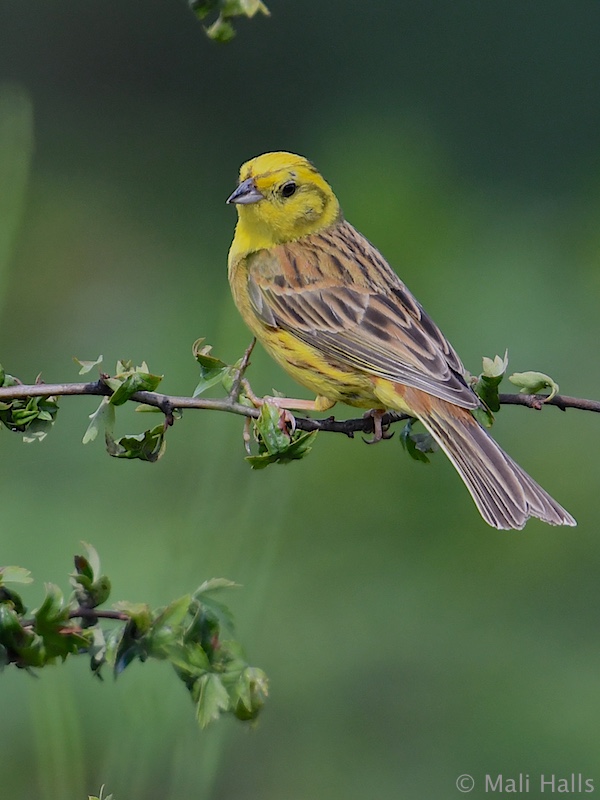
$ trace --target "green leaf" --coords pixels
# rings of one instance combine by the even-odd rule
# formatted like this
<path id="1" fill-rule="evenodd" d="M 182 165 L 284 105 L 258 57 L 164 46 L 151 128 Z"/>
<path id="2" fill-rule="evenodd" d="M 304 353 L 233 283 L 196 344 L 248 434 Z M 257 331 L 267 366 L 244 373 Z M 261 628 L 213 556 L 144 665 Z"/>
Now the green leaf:
<path id="1" fill-rule="evenodd" d="M 171 635 L 168 641 L 159 643 L 156 648 L 154 636 L 152 642 L 153 650 L 153 654 L 158 653 L 155 657 L 168 660 L 180 679 L 185 682 L 186 688 L 190 689 L 194 678 L 197 677 L 194 670 L 190 665 L 188 656 L 189 648 L 185 645 L 178 641 Z"/>
<path id="2" fill-rule="evenodd" d="M 42 428 L 44 424 L 42 420 L 36 419 L 28 426 L 27 431 L 23 433 L 22 440 L 26 444 L 37 442 L 41 442 L 48 436 L 48 431 Z"/>
<path id="3" fill-rule="evenodd" d="M 121 627 L 115 627 L 105 632 L 103 650 L 92 657 L 91 667 L 93 672 L 101 678 L 100 669 L 104 664 L 108 664 L 112 669 L 114 677 L 117 677 L 119 673 L 116 668 L 117 658 L 117 653 L 125 632 L 125 628 Z"/>
<path id="4" fill-rule="evenodd" d="M 213 23 L 204 29 L 209 38 L 220 43 L 225 43 L 233 39 L 236 34 L 234 27 L 221 13 Z"/>
<path id="5" fill-rule="evenodd" d="M 43 441 L 53 424 L 58 410 L 58 403 L 55 397 L 29 397 L 31 398 L 15 399 L 7 403 L 0 404 L 0 422 L 12 431 L 23 433 L 24 442 Z M 4 379 L 4 385 L 8 386 L 17 385 L 17 381 L 10 376 L 5 374 Z"/>
<path id="6" fill-rule="evenodd" d="M 543 392 L 547 389 L 551 390 L 545 401 L 552 399 L 559 391 L 559 385 L 549 376 L 541 372 L 529 371 L 521 373 L 514 373 L 509 377 L 509 381 L 520 388 L 520 393 L 534 394 L 538 394 Z"/>
<path id="7" fill-rule="evenodd" d="M 482 363 L 483 369 L 482 374 L 484 377 L 495 378 L 502 378 L 506 370 L 508 363 L 508 351 L 506 350 L 503 358 L 497 355 L 492 359 L 485 357 L 482 358 Z"/>
<path id="8" fill-rule="evenodd" d="M 475 418 L 483 427 L 487 428 L 491 428 L 495 420 L 494 414 L 492 412 L 488 407 L 483 405 L 479 407 L 471 410 L 471 412 Z"/>
<path id="9" fill-rule="evenodd" d="M 103 357 L 104 356 L 100 355 L 95 361 L 91 361 L 81 360 L 75 357 L 73 359 L 81 368 L 79 371 L 79 375 L 83 375 L 88 373 L 96 366 L 100 365 L 103 361 Z"/>
<path id="10" fill-rule="evenodd" d="M 49 663 L 53 663 L 59 655 L 64 660 L 67 654 L 48 652 L 43 639 L 38 635 L 29 630 L 23 634 L 21 643 L 14 648 L 14 652 L 17 657 L 13 660 L 22 668 L 31 668 L 42 667 Z M 65 638 L 65 643 L 70 643 L 74 646 L 71 652 L 74 652 L 75 646 L 73 642 Z"/>
<path id="11" fill-rule="evenodd" d="M 110 795 L 104 796 L 103 793 L 106 785 L 102 785 L 100 789 L 100 792 L 98 796 L 88 796 L 88 800 L 113 800 L 113 794 L 111 793 Z"/>
<path id="12" fill-rule="evenodd" d="M 90 544 L 84 541 L 80 542 L 87 552 L 87 561 L 92 572 L 92 579 L 96 579 L 100 575 L 101 565 L 99 555 L 96 549 Z"/>
<path id="13" fill-rule="evenodd" d="M 152 624 L 152 613 L 149 607 L 146 603 L 136 603 L 125 601 L 121 601 L 114 604 L 115 610 L 125 613 L 130 617 L 131 621 L 135 623 L 136 630 L 138 634 L 142 634 L 148 631 Z"/>
<path id="14" fill-rule="evenodd" d="M 21 597 L 14 589 L 10 589 L 5 585 L 0 585 L 0 603 L 8 603 L 19 615 L 25 615 L 26 609 Z"/>
<path id="15" fill-rule="evenodd" d="M 261 0 L 189 0 L 189 5 L 199 19 L 203 20 L 212 12 L 219 10 L 224 17 L 245 16 L 250 18 L 259 12 L 267 16 L 271 15 L 268 8 Z"/>
<path id="16" fill-rule="evenodd" d="M 198 722 L 203 729 L 212 721 L 218 719 L 221 713 L 228 710 L 230 704 L 229 695 L 219 676 L 215 674 L 208 673 L 201 676 L 194 688 L 194 698 L 197 705 L 196 711 Z"/>
<path id="17" fill-rule="evenodd" d="M 192 352 L 195 359 L 201 367 L 201 375 L 203 370 L 211 371 L 229 366 L 225 362 L 210 354 L 213 346 L 205 344 L 205 338 L 199 338 L 192 344 Z"/>
<path id="18" fill-rule="evenodd" d="M 473 382 L 473 388 L 483 402 L 484 408 L 476 409 L 474 413 L 481 423 L 487 427 L 491 427 L 494 420 L 492 412 L 498 411 L 500 408 L 498 388 L 504 376 L 508 363 L 508 351 L 506 351 L 503 359 L 497 354 L 493 360 L 483 356 L 483 371 Z"/>
<path id="19" fill-rule="evenodd" d="M 266 16 L 270 16 L 270 12 L 266 5 L 260 0 L 237 0 L 240 10 L 241 11 L 236 13 L 242 13 L 251 18 L 259 12 Z"/>
<path id="20" fill-rule="evenodd" d="M 97 607 L 106 603 L 110 595 L 112 587 L 110 579 L 105 575 L 101 575 L 92 585 L 88 593 L 93 608 Z"/>
<path id="21" fill-rule="evenodd" d="M 158 613 L 152 625 L 153 629 L 157 629 L 168 625 L 171 629 L 181 626 L 188 614 L 192 596 L 188 594 L 173 601 Z"/>
<path id="22" fill-rule="evenodd" d="M 38 622 L 54 621 L 59 618 L 62 621 L 66 620 L 68 615 L 68 610 L 65 608 L 63 595 L 59 587 L 52 583 L 45 583 L 46 595 L 40 607 L 32 613 Z"/>
<path id="23" fill-rule="evenodd" d="M 23 667 L 40 665 L 44 661 L 43 644 L 40 638 L 29 628 L 22 628 L 20 612 L 7 603 L 3 601 L 0 605 L 0 644 L 3 649 L 3 663 L 15 662 Z"/>
<path id="24" fill-rule="evenodd" d="M 8 566 L 6 567 L 0 567 L 0 585 L 3 585 L 7 583 L 13 583 L 28 584 L 33 582 L 30 571 L 24 568 L 15 566 Z"/>
<path id="25" fill-rule="evenodd" d="M 258 439 L 259 455 L 245 457 L 253 469 L 262 469 L 274 463 L 280 463 L 284 464 L 304 458 L 311 450 L 318 431 L 308 432 L 296 431 L 290 432 L 286 424 L 281 409 L 265 400 L 260 408 L 260 416 L 254 423 L 255 433 Z"/>
<path id="26" fill-rule="evenodd" d="M 407 453 L 414 459 L 428 464 L 430 460 L 426 454 L 435 452 L 439 447 L 430 433 L 414 433 L 413 428 L 414 420 L 409 420 L 400 433 L 400 441 Z"/>
<path id="27" fill-rule="evenodd" d="M 189 0 L 190 7 L 194 12 L 198 19 L 202 20 L 212 11 L 218 8 L 219 0 Z"/>
<path id="28" fill-rule="evenodd" d="M 200 367 L 200 380 L 192 396 L 196 397 L 213 386 L 224 381 L 232 373 L 232 367 L 221 360 L 211 355 L 212 346 L 208 345 L 204 345 L 205 339 L 200 337 L 192 346 L 192 351 L 194 356 Z"/>
<path id="29" fill-rule="evenodd" d="M 206 652 L 201 645 L 195 642 L 187 644 L 186 649 L 187 664 L 193 674 L 203 674 L 211 669 L 210 661 Z"/>
<path id="30" fill-rule="evenodd" d="M 254 720 L 264 705 L 268 696 L 268 679 L 265 673 L 261 669 L 250 667 L 246 667 L 241 673 L 234 687 L 234 695 L 237 699 L 234 710 L 235 715 L 239 720 Z"/>
<path id="31" fill-rule="evenodd" d="M 75 588 L 75 596 L 80 606 L 91 609 L 95 608 L 103 604 L 108 600 L 112 588 L 110 579 L 106 575 L 102 575 L 92 582 L 84 575 L 76 575 L 72 577 L 72 581 Z"/>
<path id="32" fill-rule="evenodd" d="M 240 584 L 225 578 L 213 578 L 203 582 L 194 593 L 194 597 L 198 597 L 205 593 L 224 589 L 235 588 L 239 588 Z"/>
<path id="33" fill-rule="evenodd" d="M 136 659 L 145 660 L 145 650 L 141 643 L 135 638 L 135 625 L 132 623 L 128 623 L 121 632 L 117 632 L 116 637 L 117 646 L 114 652 L 113 675 L 117 677 Z M 107 656 L 110 651 L 107 646 Z"/>
<path id="34" fill-rule="evenodd" d="M 116 678 L 135 658 L 145 662 L 148 655 L 148 649 L 145 637 L 152 625 L 152 614 L 147 604 L 123 602 L 115 603 L 115 609 L 128 615 L 131 619 L 124 627 L 121 633 L 111 640 L 107 640 L 107 660 L 109 656 L 114 659 L 113 672 Z M 116 641 L 116 648 L 113 646 Z"/>
<path id="35" fill-rule="evenodd" d="M 224 384 L 230 373 L 230 368 L 228 367 L 225 369 L 219 370 L 208 377 L 201 380 L 193 391 L 193 398 L 198 396 L 216 384 Z"/>
<path id="36" fill-rule="evenodd" d="M 197 609 L 199 619 L 204 620 L 208 619 L 213 622 L 216 627 L 223 627 L 231 631 L 233 630 L 234 624 L 233 616 L 229 608 L 224 604 L 208 594 L 204 592 L 199 600 L 196 592 L 193 597 L 198 604 Z"/>
<path id="37" fill-rule="evenodd" d="M 150 405 L 141 403 L 136 406 L 134 410 L 139 413 L 163 413 L 161 409 L 155 406 Z"/>
<path id="38" fill-rule="evenodd" d="M 283 413 L 279 407 L 265 400 L 261 407 L 259 416 L 255 423 L 256 432 L 260 438 L 263 450 L 271 454 L 277 454 L 285 451 L 291 442 L 291 435 L 283 421 Z"/>
<path id="39" fill-rule="evenodd" d="M 124 376 L 135 369 L 133 360 L 128 359 L 124 360 L 122 359 L 118 359 L 116 367 L 116 377 L 120 378 Z"/>
<path id="40" fill-rule="evenodd" d="M 74 558 L 74 562 L 76 571 L 76 577 L 81 580 L 90 585 L 93 582 L 94 576 L 93 570 L 88 560 L 83 556 L 76 555 Z"/>
<path id="41" fill-rule="evenodd" d="M 83 437 L 83 444 L 86 444 L 96 439 L 101 428 L 106 432 L 112 435 L 115 423 L 115 410 L 114 405 L 111 405 L 108 397 L 103 397 L 96 411 L 89 415 L 90 422 Z"/>
<path id="42" fill-rule="evenodd" d="M 153 463 L 164 455 L 166 447 L 165 428 L 162 423 L 157 426 L 140 434 L 124 436 L 115 440 L 107 430 L 105 434 L 106 447 L 108 454 L 116 458 L 135 459 Z"/>
<path id="43" fill-rule="evenodd" d="M 7 373 L 6 374 L 2 368 L 2 373 L 3 379 L 0 385 L 8 387 L 15 386 L 19 385 L 19 381 L 13 376 Z"/>
<path id="44" fill-rule="evenodd" d="M 133 394 L 139 391 L 155 391 L 161 381 L 163 376 L 152 375 L 146 372 L 137 371 L 128 375 L 120 384 L 109 399 L 110 403 L 115 406 L 121 405 L 127 402 Z"/>
<path id="45" fill-rule="evenodd" d="M 168 659 L 171 664 L 178 672 L 181 678 L 187 681 L 196 671 L 190 662 L 189 645 L 184 643 L 182 639 L 182 626 L 168 625 L 159 626 L 153 625 L 152 629 L 144 638 L 148 652 L 153 657 L 159 659 Z"/>
<path id="46" fill-rule="evenodd" d="M 0 603 L 0 641 L 6 644 L 12 644 L 19 641 L 24 633 L 23 629 L 20 622 L 19 613 L 6 603 Z"/>
<path id="47" fill-rule="evenodd" d="M 71 653 L 76 653 L 80 647 L 85 646 L 86 642 L 77 629 L 69 628 L 69 608 L 65 605 L 63 595 L 59 588 L 49 582 L 46 586 L 46 596 L 40 607 L 33 612 L 35 633 L 41 637 L 46 653 L 45 660 L 50 661 L 58 657 L 64 659 Z"/>

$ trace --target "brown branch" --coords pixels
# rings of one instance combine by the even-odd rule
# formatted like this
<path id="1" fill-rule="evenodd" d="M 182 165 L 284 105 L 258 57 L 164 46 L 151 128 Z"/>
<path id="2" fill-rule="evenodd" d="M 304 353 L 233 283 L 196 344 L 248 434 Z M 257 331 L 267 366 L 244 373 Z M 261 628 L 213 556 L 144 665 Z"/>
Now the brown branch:
<path id="1" fill-rule="evenodd" d="M 78 607 L 67 614 L 68 619 L 74 619 L 81 618 L 93 620 L 98 619 L 106 619 L 129 622 L 131 618 L 129 615 L 123 612 L 112 610 L 103 610 L 95 608 Z M 31 619 L 25 619 L 20 622 L 22 628 L 34 627 L 37 621 L 33 618 Z"/>
<path id="2" fill-rule="evenodd" d="M 93 620 L 98 619 L 107 619 L 127 622 L 131 619 L 129 615 L 123 612 L 111 610 L 102 610 L 95 608 L 78 607 L 78 608 L 68 613 L 68 619 L 84 618 Z"/>
<path id="3" fill-rule="evenodd" d="M 513 405 L 521 405 L 538 410 L 542 409 L 544 405 L 553 405 L 564 411 L 568 408 L 590 411 L 600 413 L 600 402 L 592 400 L 577 398 L 558 394 L 550 399 L 542 395 L 537 395 L 505 393 L 500 393 L 499 398 L 500 404 Z"/>
<path id="4" fill-rule="evenodd" d="M 225 398 L 208 398 L 166 395 L 154 392 L 140 391 L 130 396 L 129 400 L 157 408 L 172 420 L 172 410 L 179 409 L 200 409 L 222 411 L 250 418 L 258 418 L 260 409 L 247 406 L 237 401 L 232 392 Z M 0 402 L 33 397 L 51 397 L 80 395 L 109 396 L 114 392 L 101 380 L 85 383 L 40 384 L 0 387 Z M 513 394 L 499 394 L 499 402 L 504 405 L 520 405 L 539 410 L 545 405 L 555 406 L 564 411 L 570 408 L 600 413 L 600 402 L 563 395 L 557 395 L 550 399 L 543 395 Z M 351 437 L 357 432 L 369 433 L 373 432 L 373 420 L 372 416 L 343 420 L 337 420 L 332 417 L 317 419 L 296 417 L 296 427 L 305 431 L 317 430 L 331 432 L 343 433 Z M 381 419 L 384 426 L 406 419 L 408 415 L 393 412 L 389 412 Z M 238 373 L 240 380 L 247 363 L 245 356 Z"/>
<path id="5" fill-rule="evenodd" d="M 235 402 L 239 396 L 241 386 L 244 375 L 250 363 L 250 357 L 256 344 L 256 338 L 254 337 L 246 350 L 238 368 L 234 376 L 231 388 L 228 395 L 228 400 Z"/>

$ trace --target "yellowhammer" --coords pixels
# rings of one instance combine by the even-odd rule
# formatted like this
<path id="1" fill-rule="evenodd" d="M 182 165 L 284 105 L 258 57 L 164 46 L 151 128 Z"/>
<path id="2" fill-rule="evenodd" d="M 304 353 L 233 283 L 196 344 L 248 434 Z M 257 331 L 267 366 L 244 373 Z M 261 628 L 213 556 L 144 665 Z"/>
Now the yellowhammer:
<path id="1" fill-rule="evenodd" d="M 287 407 L 324 410 L 340 401 L 356 407 L 375 409 L 375 415 L 389 408 L 418 418 L 444 450 L 467 487 L 485 521 L 498 529 L 521 528 L 532 515 L 553 525 L 576 525 L 575 520 L 504 452 L 470 413 L 482 403 L 466 381 L 464 367 L 451 345 L 381 255 L 343 216 L 336 195 L 311 163 L 302 157 L 282 151 L 256 157 L 241 166 L 239 185 L 227 201 L 237 205 L 238 221 L 229 255 L 229 279 L 235 303 L 252 332 L 284 369 L 318 396 L 314 402 L 296 401 Z"/>

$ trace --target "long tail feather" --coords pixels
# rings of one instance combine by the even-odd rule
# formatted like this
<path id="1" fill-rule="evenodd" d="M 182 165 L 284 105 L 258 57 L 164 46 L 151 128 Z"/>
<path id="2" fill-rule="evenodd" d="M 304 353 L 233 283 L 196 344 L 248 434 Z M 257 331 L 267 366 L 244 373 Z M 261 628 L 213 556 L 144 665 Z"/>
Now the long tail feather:
<path id="1" fill-rule="evenodd" d="M 536 517 L 552 525 L 576 525 L 575 519 L 562 507 L 517 464 L 503 450 L 467 410 L 438 401 L 432 403 L 426 412 L 418 415 L 422 422 L 449 457 L 468 489 L 485 521 L 491 526 L 501 529 L 522 529 L 530 517 Z"/>

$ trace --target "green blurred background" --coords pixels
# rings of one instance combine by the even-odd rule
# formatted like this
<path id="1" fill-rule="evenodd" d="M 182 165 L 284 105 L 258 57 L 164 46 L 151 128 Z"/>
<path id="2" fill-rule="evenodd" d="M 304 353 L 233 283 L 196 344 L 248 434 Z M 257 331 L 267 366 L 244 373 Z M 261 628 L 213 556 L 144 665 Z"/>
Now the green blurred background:
<path id="1" fill-rule="evenodd" d="M 236 215 L 225 204 L 241 162 L 263 151 L 286 148 L 309 156 L 332 183 L 348 218 L 377 244 L 453 342 L 470 370 L 508 346 L 511 371 L 542 370 L 555 377 L 564 393 L 598 398 L 600 151 L 600 7 L 597 2 L 341 2 L 269 3 L 273 17 L 239 22 L 237 39 L 225 47 L 211 43 L 182 0 L 27 3 L 0 0 L 0 363 L 23 380 L 77 381 L 72 357 L 147 360 L 169 394 L 190 394 L 198 381 L 190 343 L 204 335 L 225 361 L 239 357 L 250 339 L 230 300 L 224 265 Z M 189 411 L 170 433 L 166 456 L 156 465 L 120 462 L 81 440 L 94 399 L 65 397 L 55 429 L 43 444 L 28 445 L 2 430 L 0 562 L 30 567 L 37 581 L 26 597 L 35 606 L 46 580 L 63 585 L 82 538 L 95 544 L 113 581 L 114 598 L 162 604 L 215 575 L 244 584 L 229 597 L 250 662 L 266 669 L 272 695 L 254 731 L 227 719 L 200 733 L 187 694 L 163 664 L 133 665 L 116 684 L 91 680 L 86 662 L 46 669 L 37 680 L 11 669 L 1 676 L 3 734 L 0 760 L 2 795 L 17 800 L 81 800 L 105 783 L 117 800 L 457 798 L 456 777 L 472 773 L 481 798 L 483 775 L 529 773 L 534 798 L 539 775 L 582 773 L 600 786 L 599 530 L 597 420 L 592 414 L 507 408 L 499 414 L 494 435 L 580 521 L 577 529 L 553 529 L 533 520 L 522 533 L 497 532 L 484 525 L 454 471 L 440 454 L 426 467 L 408 459 L 396 440 L 370 448 L 340 436 L 322 435 L 309 460 L 253 474 L 244 462 L 239 418 Z M 257 351 L 249 376 L 256 392 L 297 391 L 276 365 Z M 123 434 L 144 423 L 125 410 L 119 417 Z"/>

